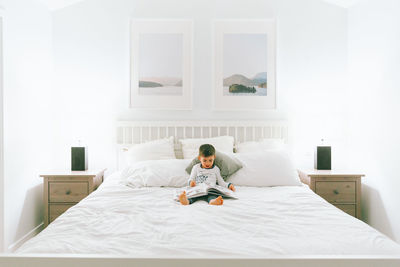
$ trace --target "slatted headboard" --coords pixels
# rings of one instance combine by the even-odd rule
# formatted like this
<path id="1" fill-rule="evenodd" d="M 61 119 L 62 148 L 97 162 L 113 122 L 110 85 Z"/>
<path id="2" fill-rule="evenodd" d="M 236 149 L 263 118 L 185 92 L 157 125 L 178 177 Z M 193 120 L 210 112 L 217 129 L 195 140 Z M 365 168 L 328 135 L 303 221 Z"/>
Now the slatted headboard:
<path id="1" fill-rule="evenodd" d="M 241 142 L 250 141 L 257 141 L 262 138 L 278 138 L 283 139 L 287 144 L 288 138 L 288 129 L 286 121 L 119 121 L 117 124 L 117 144 L 119 149 L 128 147 L 132 145 L 170 136 L 174 136 L 175 146 L 175 151 L 177 158 L 182 158 L 182 152 L 180 146 L 179 140 L 185 138 L 204 138 L 228 135 L 233 136 L 235 141 L 235 145 Z"/>

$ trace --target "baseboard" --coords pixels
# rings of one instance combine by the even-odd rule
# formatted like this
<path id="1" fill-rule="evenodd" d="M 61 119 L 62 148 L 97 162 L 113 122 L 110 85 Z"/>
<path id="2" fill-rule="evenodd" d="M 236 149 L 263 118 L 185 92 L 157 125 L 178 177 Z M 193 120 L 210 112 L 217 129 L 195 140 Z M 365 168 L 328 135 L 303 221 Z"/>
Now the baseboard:
<path id="1" fill-rule="evenodd" d="M 16 251 L 20 246 L 43 230 L 44 226 L 44 223 L 42 222 L 37 226 L 22 237 L 18 240 L 9 246 L 8 245 L 7 252 L 11 253 Z"/>

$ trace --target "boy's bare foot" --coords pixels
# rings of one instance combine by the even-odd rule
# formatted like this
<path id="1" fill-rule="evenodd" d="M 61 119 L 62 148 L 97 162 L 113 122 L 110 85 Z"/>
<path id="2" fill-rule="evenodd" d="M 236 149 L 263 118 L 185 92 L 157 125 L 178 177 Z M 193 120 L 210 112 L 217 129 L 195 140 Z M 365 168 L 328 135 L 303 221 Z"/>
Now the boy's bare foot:
<path id="1" fill-rule="evenodd" d="M 189 201 L 186 195 L 186 194 L 185 190 L 179 197 L 179 200 L 182 205 L 189 205 Z"/>
<path id="2" fill-rule="evenodd" d="M 223 205 L 223 200 L 222 196 L 218 196 L 216 199 L 210 200 L 209 204 L 212 205 Z"/>

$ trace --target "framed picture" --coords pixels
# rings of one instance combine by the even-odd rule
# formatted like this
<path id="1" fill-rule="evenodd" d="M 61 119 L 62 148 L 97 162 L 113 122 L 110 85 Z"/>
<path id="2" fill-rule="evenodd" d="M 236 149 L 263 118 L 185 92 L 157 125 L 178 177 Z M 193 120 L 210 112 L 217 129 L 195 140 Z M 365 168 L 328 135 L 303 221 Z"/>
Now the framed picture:
<path id="1" fill-rule="evenodd" d="M 216 20 L 214 26 L 214 108 L 226 110 L 251 110 L 276 109 L 275 54 L 275 20 Z"/>
<path id="2" fill-rule="evenodd" d="M 186 110 L 191 109 L 192 105 L 192 20 L 131 20 L 131 73 L 130 96 L 130 107 L 144 109 L 182 109 Z"/>

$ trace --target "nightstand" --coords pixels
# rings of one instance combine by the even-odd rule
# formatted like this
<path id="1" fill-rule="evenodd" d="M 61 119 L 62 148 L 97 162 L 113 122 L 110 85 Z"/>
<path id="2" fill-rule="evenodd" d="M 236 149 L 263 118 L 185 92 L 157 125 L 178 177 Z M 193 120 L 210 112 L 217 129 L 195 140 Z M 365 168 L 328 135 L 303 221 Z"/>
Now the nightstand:
<path id="1" fill-rule="evenodd" d="M 93 171 L 92 170 L 84 171 L 76 171 L 54 172 L 40 175 L 44 180 L 43 184 L 44 186 L 43 190 L 44 208 L 44 227 L 45 227 L 68 209 L 76 204 L 95 190 L 103 181 L 104 173 L 105 169 Z"/>
<path id="2" fill-rule="evenodd" d="M 317 194 L 333 205 L 347 213 L 357 218 L 361 219 L 361 178 L 364 174 L 348 172 L 342 172 L 334 170 L 314 170 L 309 171 L 299 170 L 299 174 L 302 182 L 306 184 Z"/>

